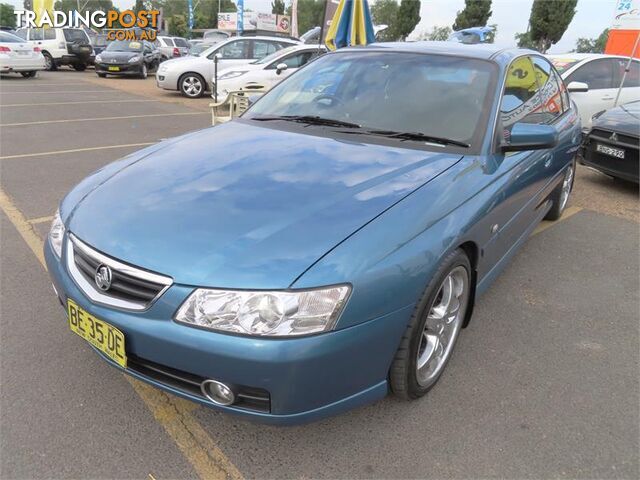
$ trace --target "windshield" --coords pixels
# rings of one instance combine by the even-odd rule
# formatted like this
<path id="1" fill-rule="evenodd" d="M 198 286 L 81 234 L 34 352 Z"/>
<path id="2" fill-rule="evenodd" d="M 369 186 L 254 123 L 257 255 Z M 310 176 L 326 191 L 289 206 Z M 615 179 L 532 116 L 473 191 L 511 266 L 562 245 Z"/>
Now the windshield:
<path id="1" fill-rule="evenodd" d="M 267 64 L 281 56 L 293 52 L 296 48 L 296 46 L 290 46 L 275 52 L 251 63 L 256 64 Z"/>
<path id="2" fill-rule="evenodd" d="M 123 40 L 117 40 L 110 42 L 105 51 L 116 52 L 138 52 L 142 51 L 142 43 L 135 41 L 132 42 Z"/>
<path id="3" fill-rule="evenodd" d="M 98 35 L 94 37 L 93 42 L 94 45 L 100 47 L 107 45 L 106 35 Z"/>
<path id="4" fill-rule="evenodd" d="M 491 62 L 460 57 L 393 52 L 359 52 L 336 53 L 323 56 L 281 83 L 254 105 L 243 118 L 294 116 L 310 116 L 356 124 L 362 129 L 399 132 L 409 132 L 450 139 L 477 147 L 485 129 L 495 88 L 496 68 Z"/>
<path id="5" fill-rule="evenodd" d="M 562 58 L 551 58 L 549 59 L 559 73 L 562 74 L 574 65 L 580 62 L 580 59 Z"/>
<path id="6" fill-rule="evenodd" d="M 213 45 L 210 43 L 200 43 L 191 47 L 190 52 L 190 54 L 195 56 L 199 56 L 205 51 L 210 49 Z"/>

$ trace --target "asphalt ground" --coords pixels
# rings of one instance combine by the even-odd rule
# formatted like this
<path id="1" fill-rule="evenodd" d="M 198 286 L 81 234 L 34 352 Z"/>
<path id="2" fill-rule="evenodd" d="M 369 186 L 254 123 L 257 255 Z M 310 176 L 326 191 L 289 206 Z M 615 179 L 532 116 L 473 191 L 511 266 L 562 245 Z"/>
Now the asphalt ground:
<path id="1" fill-rule="evenodd" d="M 204 98 L 192 104 L 173 93 L 156 90 L 153 80 L 97 79 L 92 72 L 43 72 L 37 79 L 2 78 L 0 85 L 0 478 L 9 478 L 638 478 L 640 442 L 639 233 L 638 189 L 580 167 L 572 204 L 560 222 L 542 224 L 487 294 L 478 301 L 472 323 L 463 331 L 450 365 L 436 388 L 418 402 L 402 402 L 392 397 L 333 418 L 303 426 L 283 428 L 256 424 L 172 397 L 131 379 L 104 364 L 84 341 L 70 332 L 44 269 L 40 250 L 58 201 L 77 181 L 101 166 L 155 141 L 210 125 Z"/>

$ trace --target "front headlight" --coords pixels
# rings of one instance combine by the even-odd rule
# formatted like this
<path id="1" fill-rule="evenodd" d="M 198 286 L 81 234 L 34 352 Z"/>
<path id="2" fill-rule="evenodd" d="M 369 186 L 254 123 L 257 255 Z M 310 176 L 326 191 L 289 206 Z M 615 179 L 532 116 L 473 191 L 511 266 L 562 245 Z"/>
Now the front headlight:
<path id="1" fill-rule="evenodd" d="M 140 61 L 141 61 L 142 57 L 138 55 L 133 57 L 128 60 L 128 63 L 136 63 Z"/>
<path id="2" fill-rule="evenodd" d="M 219 80 L 224 80 L 238 77 L 248 72 L 246 71 L 233 71 L 222 74 L 219 78 Z"/>
<path id="3" fill-rule="evenodd" d="M 95 58 L 94 62 L 95 61 L 97 63 L 101 63 L 102 61 L 101 55 L 99 53 Z"/>
<path id="4" fill-rule="evenodd" d="M 167 71 L 168 69 L 167 65 L 163 64 L 161 64 L 158 70 L 158 73 L 163 73 Z"/>
<path id="5" fill-rule="evenodd" d="M 62 251 L 62 246 L 65 230 L 65 228 L 60 216 L 59 209 L 55 214 L 52 222 L 49 234 L 49 240 L 54 251 L 60 259 Z"/>
<path id="6" fill-rule="evenodd" d="M 345 285 L 310 290 L 298 291 L 236 291 L 205 289 L 196 289 L 176 312 L 175 320 L 189 325 L 208 329 L 255 336 L 297 336 L 332 330 L 345 304 L 351 288 Z"/>

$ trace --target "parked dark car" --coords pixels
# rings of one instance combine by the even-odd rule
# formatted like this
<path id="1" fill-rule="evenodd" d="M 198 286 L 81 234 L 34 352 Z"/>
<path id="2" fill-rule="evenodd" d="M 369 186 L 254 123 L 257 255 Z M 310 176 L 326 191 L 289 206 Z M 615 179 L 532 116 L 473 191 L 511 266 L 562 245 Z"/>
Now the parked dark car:
<path id="1" fill-rule="evenodd" d="M 633 102 L 596 114 L 593 118 L 593 126 L 586 138 L 585 143 L 583 163 L 613 177 L 633 182 L 640 183 L 639 176 L 640 107 L 640 102 Z"/>
<path id="2" fill-rule="evenodd" d="M 117 40 L 109 43 L 105 50 L 100 54 L 96 56 L 95 63 L 96 74 L 100 77 L 105 77 L 109 75 L 136 76 L 142 78 L 147 78 L 148 72 L 156 70 L 160 62 L 160 53 L 150 42 L 142 41 Z"/>

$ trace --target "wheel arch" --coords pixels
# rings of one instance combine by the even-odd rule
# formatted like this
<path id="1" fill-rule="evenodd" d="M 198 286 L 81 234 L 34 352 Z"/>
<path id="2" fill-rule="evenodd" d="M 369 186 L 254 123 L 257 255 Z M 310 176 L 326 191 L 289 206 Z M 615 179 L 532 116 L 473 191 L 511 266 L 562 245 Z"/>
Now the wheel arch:
<path id="1" fill-rule="evenodd" d="M 472 241 L 467 241 L 455 247 L 464 251 L 468 258 L 471 265 L 470 292 L 469 302 L 462 328 L 466 328 L 470 321 L 473 313 L 475 302 L 477 279 L 477 268 L 479 256 L 480 254 L 478 245 Z"/>

